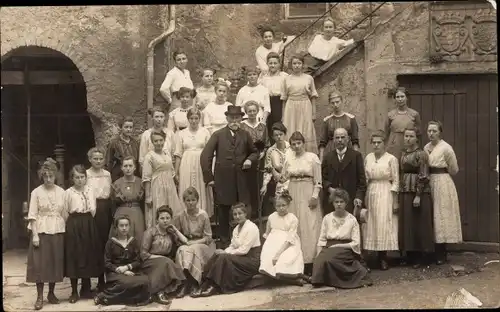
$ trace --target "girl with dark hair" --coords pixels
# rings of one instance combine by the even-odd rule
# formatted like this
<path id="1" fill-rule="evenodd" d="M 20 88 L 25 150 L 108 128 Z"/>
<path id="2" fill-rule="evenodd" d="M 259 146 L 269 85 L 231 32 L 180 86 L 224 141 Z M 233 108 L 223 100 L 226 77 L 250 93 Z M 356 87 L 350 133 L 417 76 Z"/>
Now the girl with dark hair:
<path id="1" fill-rule="evenodd" d="M 43 162 L 38 174 L 44 183 L 31 192 L 28 215 L 28 229 L 31 230 L 32 238 L 29 245 L 28 253 L 26 281 L 30 283 L 36 283 L 37 293 L 37 299 L 35 305 L 35 310 L 40 310 L 43 306 L 43 293 L 44 283 L 49 283 L 49 290 L 47 298 L 48 302 L 52 304 L 59 304 L 59 299 L 54 295 L 55 283 L 63 281 L 64 273 L 64 244 L 65 222 L 67 215 L 64 210 L 65 206 L 65 193 L 63 189 L 55 184 L 57 170 L 56 161 L 50 158 Z"/>
<path id="2" fill-rule="evenodd" d="M 262 85 L 258 83 L 259 74 L 257 69 L 253 67 L 246 67 L 246 72 L 247 84 L 241 88 L 238 92 L 236 99 L 235 105 L 239 106 L 244 107 L 246 102 L 252 101 L 256 103 L 258 108 L 257 115 L 257 121 L 262 123 L 265 125 L 268 117 L 270 113 L 270 101 L 268 89 Z M 247 117 L 245 113 L 244 119 Z"/>
<path id="3" fill-rule="evenodd" d="M 280 41 L 281 42 L 274 42 L 275 36 L 275 32 L 270 27 L 264 27 L 260 32 L 262 39 L 262 44 L 256 49 L 255 56 L 258 66 L 258 67 L 262 73 L 266 73 L 269 69 L 267 62 L 267 57 L 269 53 L 273 52 L 279 54 L 281 54 L 284 48 L 284 42 Z"/>
<path id="4" fill-rule="evenodd" d="M 171 111 L 176 108 L 180 106 L 180 99 L 176 95 L 176 94 L 182 86 L 190 89 L 194 89 L 193 83 L 191 79 L 189 70 L 186 69 L 188 61 L 186 53 L 182 51 L 178 51 L 173 53 L 173 58 L 175 62 L 175 66 L 168 72 L 160 88 L 160 93 L 169 105 L 168 111 Z"/>
<path id="5" fill-rule="evenodd" d="M 139 156 L 139 141 L 133 136 L 134 126 L 134 119 L 130 116 L 126 116 L 119 121 L 118 125 L 120 129 L 120 132 L 118 136 L 111 140 L 107 148 L 106 155 L 106 169 L 110 172 L 113 183 L 115 181 L 123 175 L 121 168 L 122 162 L 125 157 L 131 156 L 135 158 L 136 162 Z M 138 163 L 136 163 L 134 167 L 139 168 Z"/>
<path id="6" fill-rule="evenodd" d="M 65 191 L 65 212 L 69 215 L 67 219 L 65 233 L 64 247 L 65 255 L 65 276 L 70 278 L 72 291 L 69 301 L 71 303 L 77 302 L 80 298 L 91 299 L 94 297 L 91 291 L 90 277 L 99 277 L 104 271 L 103 257 L 96 256 L 95 252 L 99 252 L 103 249 L 100 236 L 98 230 L 94 217 L 96 214 L 96 201 L 93 189 L 87 185 L 87 173 L 83 165 L 75 165 L 70 172 L 70 179 L 74 185 Z M 82 279 L 80 294 L 77 291 L 78 278 Z"/>
<path id="7" fill-rule="evenodd" d="M 216 97 L 214 101 L 208 104 L 205 108 L 203 112 L 203 126 L 209 130 L 211 134 L 220 129 L 224 128 L 227 124 L 225 112 L 227 111 L 227 108 L 233 104 L 227 101 L 227 95 L 230 83 L 226 81 L 217 81 L 215 88 Z"/>
<path id="8" fill-rule="evenodd" d="M 180 101 L 180 106 L 174 109 L 170 112 L 169 117 L 167 124 L 167 128 L 174 132 L 178 132 L 179 131 L 187 128 L 189 124 L 187 117 L 187 112 L 193 105 L 193 99 L 196 95 L 196 91 L 182 86 L 176 94 L 176 96 Z"/>
<path id="9" fill-rule="evenodd" d="M 203 111 L 206 106 L 210 103 L 214 101 L 216 97 L 214 83 L 214 76 L 217 72 L 213 69 L 209 68 L 205 68 L 202 72 L 202 85 L 196 89 L 196 96 L 194 99 L 194 106 L 198 109 Z"/>

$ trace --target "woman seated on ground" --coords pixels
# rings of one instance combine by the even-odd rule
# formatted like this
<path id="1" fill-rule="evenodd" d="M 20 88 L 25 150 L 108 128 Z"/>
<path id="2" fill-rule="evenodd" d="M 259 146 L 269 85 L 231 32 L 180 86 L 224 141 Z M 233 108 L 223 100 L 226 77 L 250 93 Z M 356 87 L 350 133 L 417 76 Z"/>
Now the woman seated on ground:
<path id="1" fill-rule="evenodd" d="M 140 256 L 140 244 L 135 238 L 129 235 L 131 222 L 128 216 L 120 215 L 114 220 L 115 235 L 107 241 L 104 258 L 106 275 L 106 283 L 103 291 L 97 294 L 94 300 L 95 304 L 111 305 L 120 304 L 131 304 L 139 306 L 147 305 L 150 301 L 148 276 L 139 273 L 141 265 Z"/>
<path id="2" fill-rule="evenodd" d="M 341 189 L 337 189 L 330 194 L 329 202 L 334 205 L 335 210 L 324 217 L 322 222 L 320 236 L 317 246 L 317 255 L 313 264 L 313 273 L 311 278 L 311 282 L 314 287 L 328 286 L 347 289 L 369 286 L 372 284 L 367 270 L 360 262 L 360 232 L 359 225 L 356 219 L 353 215 L 346 211 L 346 206 L 350 199 L 347 191 Z"/>
<path id="3" fill-rule="evenodd" d="M 169 257 L 172 253 L 173 248 L 177 242 L 177 236 L 173 234 L 171 229 L 173 212 L 171 208 L 165 205 L 158 208 L 156 212 L 156 218 L 157 224 L 150 228 L 144 233 L 141 248 L 142 272 L 149 277 L 150 292 L 153 296 L 153 300 L 161 304 L 168 304 L 172 301 L 168 299 L 167 295 L 172 293 L 178 289 L 186 278 L 183 273 L 181 267 L 174 263 Z"/>
<path id="4" fill-rule="evenodd" d="M 303 278 L 304 263 L 300 240 L 297 233 L 298 227 L 298 218 L 293 214 L 288 212 L 289 205 L 292 200 L 292 198 L 286 189 L 282 192 L 277 194 L 275 205 L 276 212 L 272 213 L 268 218 L 264 237 L 266 240 L 263 246 L 260 260 L 261 264 L 259 270 L 260 273 L 285 282 L 291 284 L 302 286 L 305 282 Z"/>
<path id="5" fill-rule="evenodd" d="M 191 296 L 196 297 L 206 297 L 221 293 L 227 294 L 241 291 L 259 271 L 261 247 L 259 229 L 253 222 L 247 219 L 247 209 L 244 203 L 239 203 L 232 206 L 232 215 L 237 224 L 233 231 L 231 243 L 229 247 L 224 250 L 217 249 L 214 256 L 209 260 L 204 269 L 203 275 L 204 279 L 200 292 Z"/>
<path id="6" fill-rule="evenodd" d="M 188 187 L 183 193 L 183 200 L 186 206 L 186 210 L 174 218 L 174 227 L 175 232 L 179 231 L 179 238 L 183 245 L 178 248 L 176 255 L 176 263 L 181 266 L 187 279 L 183 286 L 177 295 L 177 299 L 189 294 L 197 294 L 200 290 L 203 269 L 208 260 L 212 257 L 215 251 L 215 244 L 212 239 L 212 233 L 210 221 L 207 213 L 199 208 L 199 192 L 193 187 Z"/>

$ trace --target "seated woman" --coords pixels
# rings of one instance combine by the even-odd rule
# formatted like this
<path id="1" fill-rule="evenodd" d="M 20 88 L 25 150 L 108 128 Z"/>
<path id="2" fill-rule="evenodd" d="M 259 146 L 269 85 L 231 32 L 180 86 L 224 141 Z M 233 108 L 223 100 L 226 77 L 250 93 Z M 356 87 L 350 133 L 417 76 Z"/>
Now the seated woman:
<path id="1" fill-rule="evenodd" d="M 130 221 L 129 217 L 121 215 L 115 219 L 114 224 L 116 235 L 107 241 L 104 258 L 106 275 L 106 283 L 103 291 L 97 294 L 94 299 L 96 305 L 134 304 L 138 306 L 147 305 L 150 301 L 148 276 L 139 273 L 141 264 L 140 257 L 140 246 L 138 241 L 133 237 L 129 236 L 130 226 Z"/>
<path id="2" fill-rule="evenodd" d="M 204 279 L 200 292 L 192 295 L 192 297 L 206 297 L 221 293 L 227 294 L 241 291 L 259 271 L 261 247 L 259 229 L 254 223 L 247 219 L 247 208 L 243 203 L 239 203 L 232 206 L 232 215 L 237 224 L 233 231 L 231 243 L 229 247 L 224 250 L 217 249 L 214 256 L 209 260 L 204 269 L 203 275 Z"/>
<path id="3" fill-rule="evenodd" d="M 174 292 L 182 285 L 184 280 L 186 279 L 180 267 L 172 261 L 169 257 L 172 253 L 172 249 L 177 242 L 177 236 L 172 234 L 171 228 L 173 212 L 171 208 L 165 205 L 158 208 L 156 215 L 157 224 L 144 232 L 141 249 L 142 267 L 142 272 L 149 277 L 150 292 L 157 303 L 168 305 L 171 302 L 166 295 Z"/>
<path id="4" fill-rule="evenodd" d="M 337 189 L 330 194 L 329 202 L 334 205 L 334 211 L 326 215 L 323 219 L 321 227 L 321 231 L 317 246 L 317 255 L 313 264 L 313 273 L 311 278 L 311 282 L 314 287 L 328 286 L 347 289 L 369 286 L 372 284 L 367 270 L 360 262 L 360 234 L 359 225 L 356 219 L 353 215 L 346 211 L 346 206 L 349 201 L 349 196 L 346 190 L 341 189 Z"/>
<path id="5" fill-rule="evenodd" d="M 289 205 L 292 200 L 292 198 L 286 189 L 282 193 L 278 193 L 276 198 L 275 205 L 276 212 L 272 213 L 267 220 L 266 230 L 264 237 L 266 240 L 263 246 L 260 260 L 261 262 L 259 270 L 260 273 L 280 280 L 292 284 L 302 286 L 305 282 L 303 278 L 304 263 L 300 240 L 297 233 L 298 227 L 298 218 L 293 214 L 288 212 Z"/>
<path id="6" fill-rule="evenodd" d="M 181 266 L 187 279 L 186 282 L 177 295 L 178 299 L 190 293 L 198 294 L 201 283 L 203 269 L 208 260 L 212 257 L 215 251 L 215 244 L 212 239 L 212 233 L 210 221 L 207 213 L 199 208 L 199 192 L 193 187 L 188 187 L 183 193 L 183 198 L 186 208 L 184 212 L 174 218 L 174 231 L 179 231 L 179 238 L 184 244 L 178 248 L 176 255 L 176 263 Z"/>

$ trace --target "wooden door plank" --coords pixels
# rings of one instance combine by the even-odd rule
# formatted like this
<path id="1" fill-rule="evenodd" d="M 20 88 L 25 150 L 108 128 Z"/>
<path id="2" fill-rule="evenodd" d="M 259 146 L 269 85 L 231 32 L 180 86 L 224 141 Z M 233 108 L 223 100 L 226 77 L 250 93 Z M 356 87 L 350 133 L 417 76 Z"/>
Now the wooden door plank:
<path id="1" fill-rule="evenodd" d="M 490 139 L 489 143 L 490 147 L 490 163 L 489 184 L 490 188 L 489 195 L 490 200 L 489 207 L 489 237 L 491 242 L 500 242 L 500 215 L 498 191 L 495 189 L 498 185 L 498 172 L 495 171 L 497 164 L 498 158 L 498 111 L 497 113 L 498 105 L 498 75 L 490 75 L 489 78 L 490 87 L 489 91 L 490 117 Z"/>
<path id="2" fill-rule="evenodd" d="M 442 121 L 443 125 L 448 125 L 444 129 L 444 137 L 447 142 L 452 145 L 454 149 L 458 146 L 456 145 L 461 143 L 454 138 L 456 137 L 455 132 L 456 129 L 455 124 L 456 116 L 455 112 L 457 108 L 455 99 L 458 94 L 445 94 L 442 96 L 443 100 L 443 114 Z M 454 87 L 454 79 L 445 79 L 443 82 L 445 89 Z"/>
<path id="3" fill-rule="evenodd" d="M 454 97 L 455 105 L 455 114 L 456 118 L 455 125 L 455 131 L 458 144 L 453 147 L 455 151 L 459 168 L 459 172 L 454 178 L 455 183 L 459 199 L 462 228 L 464 240 L 468 240 L 471 235 L 469 232 L 469 223 L 468 216 L 470 213 L 467 208 L 467 177 L 465 167 L 466 169 L 467 160 L 466 156 L 467 152 L 466 129 L 465 130 L 466 116 L 466 105 L 467 103 L 466 94 L 460 94 Z"/>
<path id="4" fill-rule="evenodd" d="M 433 112 L 433 97 L 435 96 L 428 94 L 423 94 L 425 95 L 421 95 L 421 99 L 422 103 L 420 112 L 423 126 L 426 130 L 428 122 L 434 119 Z M 421 88 L 424 89 L 428 89 L 432 88 L 432 83 L 430 79 L 425 79 L 421 80 Z M 425 138 L 427 139 L 423 141 L 426 143 L 428 142 L 428 138 Z"/>
<path id="5" fill-rule="evenodd" d="M 449 133 L 448 129 L 448 125 L 444 127 L 444 111 L 443 104 L 444 98 L 443 100 L 444 81 L 447 79 L 437 79 L 434 77 L 430 81 L 432 88 L 436 92 L 432 96 L 432 107 L 430 108 L 432 111 L 432 118 L 437 121 L 443 123 L 443 137 L 448 138 Z"/>

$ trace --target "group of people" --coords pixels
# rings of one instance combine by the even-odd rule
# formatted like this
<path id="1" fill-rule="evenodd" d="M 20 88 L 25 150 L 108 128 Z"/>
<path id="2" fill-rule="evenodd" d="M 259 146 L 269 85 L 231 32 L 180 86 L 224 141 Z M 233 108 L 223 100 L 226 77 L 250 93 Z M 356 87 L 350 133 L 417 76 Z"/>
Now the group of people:
<path id="1" fill-rule="evenodd" d="M 400 250 L 417 267 L 426 261 L 426 256 L 436 252 L 438 264 L 445 261 L 445 244 L 462 241 L 458 199 L 451 175 L 459 171 L 453 148 L 442 139 L 442 124 L 433 121 L 426 126 L 430 142 L 421 149 L 420 114 L 408 107 L 406 90 L 399 88 L 395 94 L 397 108 L 389 112 L 385 131 L 377 131 L 369 138 L 374 151 L 364 158 L 359 151 L 358 127 L 355 116 L 343 110 L 343 96 L 332 90 L 327 101 L 332 114 L 324 118 L 319 140 L 314 129 L 316 92 L 313 77 L 303 71 L 326 61 L 325 49 L 335 50 L 350 43 L 333 37 L 333 22 L 328 18 L 323 23 L 324 33 L 315 38 L 306 56 L 291 56 L 291 74 L 280 71 L 280 44 L 273 43 L 274 31 L 263 30 L 264 44 L 255 52 L 259 68 L 251 66 L 246 69 L 247 84 L 239 90 L 233 103 L 228 102 L 231 82 L 214 78 L 215 70 L 203 70 L 202 85 L 195 89 L 186 66 L 188 59 L 184 52 L 173 53 L 176 65 L 167 75 L 160 89 L 168 107 L 156 106 L 149 111 L 153 126 L 134 139 L 134 119 L 126 116 L 119 122 L 120 132 L 105 149 L 96 146 L 88 152 L 90 169 L 77 165 L 70 170 L 71 187 L 65 190 L 56 185 L 57 163 L 51 159 L 46 160 L 39 172 L 43 183 L 31 193 L 28 217 L 32 237 L 29 248 L 27 281 L 36 283 L 38 295 L 34 309 L 42 309 L 44 282 L 49 284 L 48 303 L 59 303 L 54 293 L 55 284 L 68 276 L 71 281 L 72 293 L 69 300 L 73 303 L 82 298 L 93 298 L 96 304 L 147 304 L 153 300 L 167 305 L 172 297 L 201 297 L 241 291 L 257 273 L 290 284 L 354 288 L 372 285 L 362 251 L 377 251 L 381 269 L 388 269 L 387 251 Z M 276 211 L 269 214 L 264 235 L 253 221 L 264 200 L 272 202 Z M 221 249 L 216 249 L 210 221 L 217 223 L 216 237 Z M 91 290 L 90 278 L 98 278 L 97 291 Z M 76 288 L 81 278 L 81 290 Z"/>

